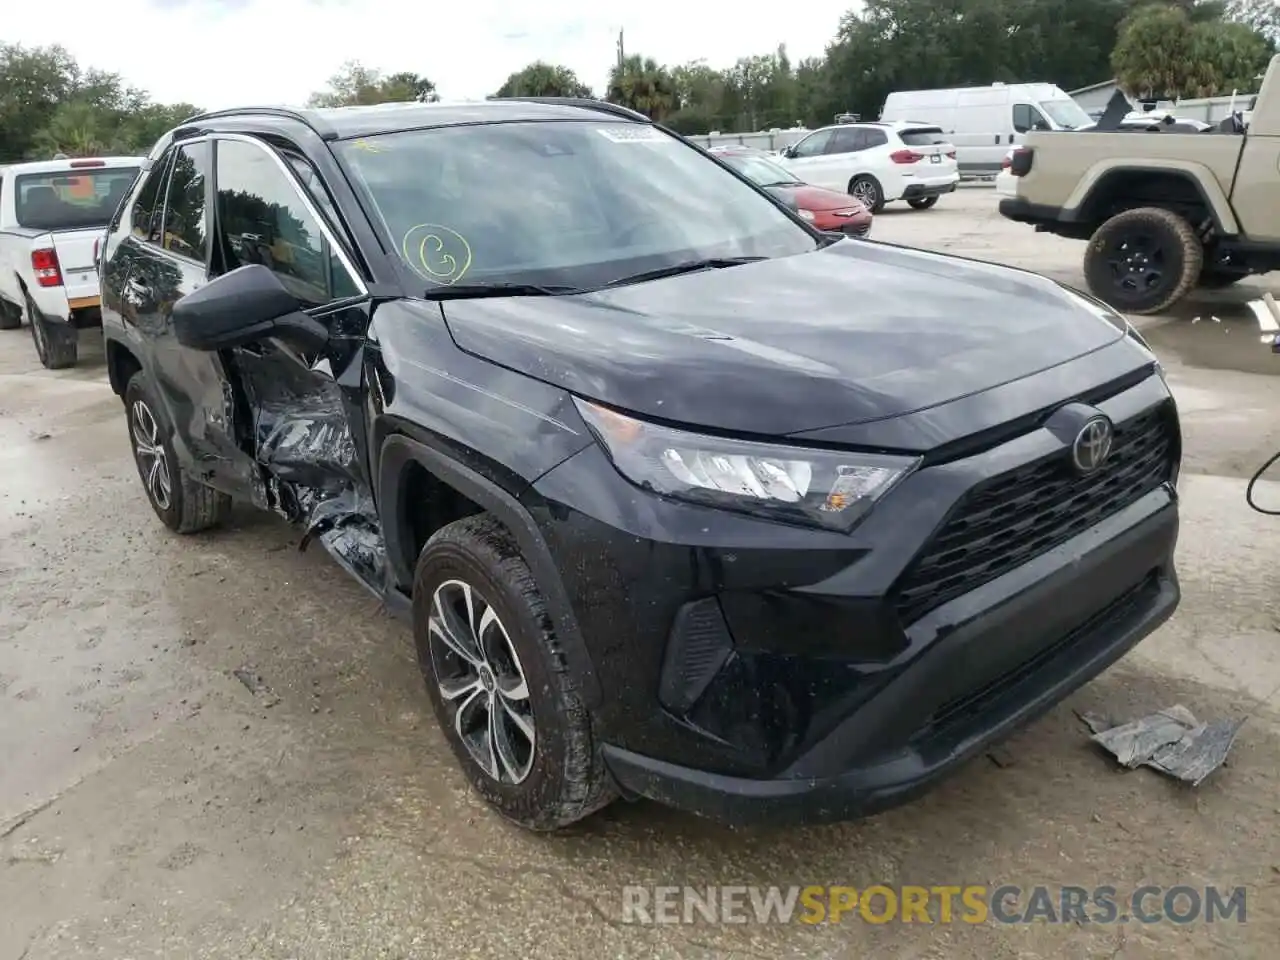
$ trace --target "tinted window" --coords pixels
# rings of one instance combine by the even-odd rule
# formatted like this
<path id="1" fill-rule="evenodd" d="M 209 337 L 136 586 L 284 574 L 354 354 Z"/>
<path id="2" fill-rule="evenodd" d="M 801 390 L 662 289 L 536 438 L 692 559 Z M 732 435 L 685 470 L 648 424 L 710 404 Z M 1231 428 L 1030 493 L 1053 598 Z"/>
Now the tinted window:
<path id="1" fill-rule="evenodd" d="M 308 306 L 318 306 L 332 300 L 359 295 L 360 289 L 335 253 L 297 188 L 265 146 L 234 140 L 218 140 L 216 164 L 217 216 L 227 270 L 253 262 L 269 267 L 295 296 Z"/>
<path id="2" fill-rule="evenodd" d="M 18 176 L 14 179 L 16 218 L 21 227 L 48 230 L 84 229 L 107 226 L 138 175 L 137 167 L 95 169 L 76 169 Z"/>
<path id="3" fill-rule="evenodd" d="M 169 178 L 163 228 L 162 246 L 166 249 L 201 262 L 205 261 L 207 252 L 206 187 L 210 165 L 210 144 L 206 141 L 184 145 L 178 149 Z"/>
<path id="4" fill-rule="evenodd" d="M 1047 130 L 1051 128 L 1040 112 L 1035 108 L 1026 104 L 1015 104 L 1013 108 L 1013 124 L 1015 132 L 1024 133 L 1033 130 Z"/>
<path id="5" fill-rule="evenodd" d="M 865 149 L 884 145 L 888 143 L 888 137 L 884 130 L 873 128 L 864 128 L 865 140 L 863 147 Z"/>
<path id="6" fill-rule="evenodd" d="M 460 281 L 552 283 L 588 289 L 649 270 L 707 258 L 784 256 L 816 250 L 816 240 L 772 202 L 697 149 L 647 124 L 601 120 L 494 123 L 400 132 L 336 143 L 335 152 L 371 195 L 392 246 L 409 269 L 424 281 L 423 288 Z"/>
<path id="7" fill-rule="evenodd" d="M 907 129 L 900 131 L 900 137 L 904 145 L 911 146 L 925 146 L 947 142 L 946 138 L 941 128 L 935 127 Z"/>
<path id="8" fill-rule="evenodd" d="M 794 156 L 799 157 L 808 157 L 823 154 L 834 131 L 824 130 L 811 135 L 796 144 Z"/>
<path id="9" fill-rule="evenodd" d="M 170 149 L 154 164 L 135 200 L 130 211 L 131 230 L 134 236 L 145 241 L 151 241 L 159 238 L 160 226 L 163 210 L 162 190 L 169 164 L 174 151 Z"/>
<path id="10" fill-rule="evenodd" d="M 854 152 L 862 149 L 866 142 L 866 131 L 862 128 L 847 127 L 835 130 L 826 151 L 829 154 Z"/>

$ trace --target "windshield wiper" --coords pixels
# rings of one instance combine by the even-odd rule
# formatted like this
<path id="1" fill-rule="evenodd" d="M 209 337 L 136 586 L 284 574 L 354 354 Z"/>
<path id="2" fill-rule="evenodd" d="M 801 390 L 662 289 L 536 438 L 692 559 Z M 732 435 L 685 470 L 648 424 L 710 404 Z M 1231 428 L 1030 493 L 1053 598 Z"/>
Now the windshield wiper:
<path id="1" fill-rule="evenodd" d="M 608 288 L 635 283 L 672 277 L 683 274 L 713 269 L 719 269 L 764 260 L 763 256 L 743 256 L 739 257 L 730 257 L 710 258 L 688 261 L 655 269 L 616 279 L 605 284 L 603 288 Z"/>
<path id="2" fill-rule="evenodd" d="M 580 288 L 566 285 L 545 285 L 518 283 L 493 283 L 491 284 L 473 284 L 442 286 L 427 290 L 424 295 L 427 299 L 437 300 L 466 299 L 526 296 L 557 296 L 584 292 Z"/>
<path id="3" fill-rule="evenodd" d="M 780 181 L 763 184 L 766 188 L 770 187 L 799 186 L 803 185 L 803 181 L 794 180 L 790 181 Z"/>

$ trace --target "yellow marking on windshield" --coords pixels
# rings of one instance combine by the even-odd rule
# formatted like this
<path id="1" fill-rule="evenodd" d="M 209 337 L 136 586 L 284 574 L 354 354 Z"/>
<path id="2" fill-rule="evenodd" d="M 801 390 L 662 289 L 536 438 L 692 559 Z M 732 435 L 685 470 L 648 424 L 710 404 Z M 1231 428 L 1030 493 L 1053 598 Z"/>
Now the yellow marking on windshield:
<path id="1" fill-rule="evenodd" d="M 465 275 L 472 264 L 473 256 L 469 242 L 458 232 L 438 224 L 419 224 L 409 229 L 402 239 L 401 252 L 406 263 L 417 273 L 429 282 L 447 286 L 455 283 Z"/>
<path id="2" fill-rule="evenodd" d="M 353 148 L 374 154 L 386 152 L 386 146 L 372 143 L 364 139 L 358 139 L 353 142 Z"/>

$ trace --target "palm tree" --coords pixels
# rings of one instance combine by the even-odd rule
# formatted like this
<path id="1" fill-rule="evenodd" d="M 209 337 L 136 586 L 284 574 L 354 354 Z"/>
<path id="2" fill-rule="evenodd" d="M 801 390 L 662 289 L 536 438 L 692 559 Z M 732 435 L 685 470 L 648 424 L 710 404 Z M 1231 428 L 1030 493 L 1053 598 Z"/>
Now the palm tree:
<path id="1" fill-rule="evenodd" d="M 675 81 L 670 73 L 653 59 L 633 54 L 611 69 L 607 99 L 645 114 L 655 121 L 661 121 L 679 107 Z"/>

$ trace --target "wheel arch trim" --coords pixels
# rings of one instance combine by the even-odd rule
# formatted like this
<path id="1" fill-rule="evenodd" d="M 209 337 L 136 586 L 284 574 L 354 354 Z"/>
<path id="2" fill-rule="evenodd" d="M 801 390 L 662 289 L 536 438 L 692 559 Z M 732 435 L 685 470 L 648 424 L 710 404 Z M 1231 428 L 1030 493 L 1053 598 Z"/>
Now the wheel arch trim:
<path id="1" fill-rule="evenodd" d="M 415 561 L 412 541 L 407 537 L 405 473 L 415 463 L 493 515 L 511 532 L 544 595 L 555 630 L 586 707 L 593 708 L 600 704 L 601 694 L 596 672 L 563 582 L 542 532 L 527 510 L 510 492 L 449 456 L 403 434 L 392 434 L 381 445 L 377 476 L 378 500 L 387 559 L 395 585 L 412 584 Z"/>
<path id="2" fill-rule="evenodd" d="M 1120 173 L 1168 173 L 1177 175 L 1188 181 L 1199 194 L 1209 212 L 1219 233 L 1232 237 L 1239 233 L 1239 226 L 1226 194 L 1208 167 L 1195 161 L 1163 159 L 1157 160 L 1127 159 L 1123 160 L 1100 160 L 1087 169 L 1062 207 L 1061 219 L 1068 222 L 1077 220 L 1096 187 L 1110 175 Z"/>

